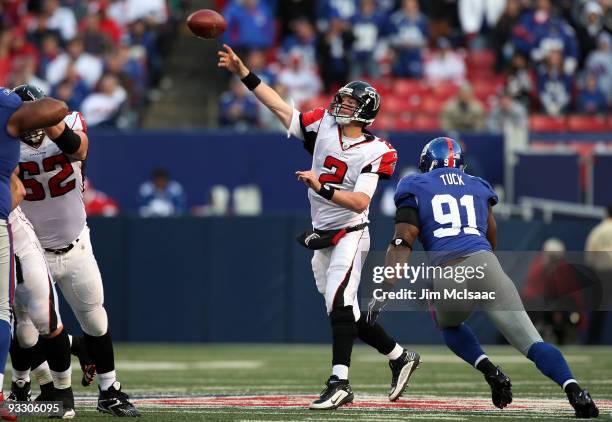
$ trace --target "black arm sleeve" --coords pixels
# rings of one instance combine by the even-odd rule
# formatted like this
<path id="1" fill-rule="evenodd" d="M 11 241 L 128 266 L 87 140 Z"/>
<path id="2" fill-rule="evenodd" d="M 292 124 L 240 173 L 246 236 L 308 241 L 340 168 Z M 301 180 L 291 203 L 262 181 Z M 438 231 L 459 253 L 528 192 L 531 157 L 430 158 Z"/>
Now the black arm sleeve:
<path id="1" fill-rule="evenodd" d="M 418 228 L 420 228 L 420 223 L 418 211 L 417 209 L 409 206 L 404 206 L 396 210 L 395 223 L 405 223 L 413 225 Z"/>

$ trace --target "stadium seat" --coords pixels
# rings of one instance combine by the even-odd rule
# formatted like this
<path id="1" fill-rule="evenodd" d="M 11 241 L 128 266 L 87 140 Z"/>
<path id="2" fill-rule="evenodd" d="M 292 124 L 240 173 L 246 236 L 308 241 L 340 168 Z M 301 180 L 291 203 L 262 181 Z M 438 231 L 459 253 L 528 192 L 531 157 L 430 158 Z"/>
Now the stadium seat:
<path id="1" fill-rule="evenodd" d="M 550 132 L 563 132 L 567 130 L 566 122 L 564 118 L 560 117 L 555 117 L 544 115 L 535 115 L 530 117 L 529 122 L 529 128 L 531 131 Z"/>
<path id="2" fill-rule="evenodd" d="M 431 91 L 434 97 L 440 100 L 444 100 L 445 101 L 451 98 L 457 94 L 459 87 L 457 84 L 450 82 L 441 82 L 437 83 L 431 87 Z"/>
<path id="3" fill-rule="evenodd" d="M 412 116 L 408 115 L 403 115 L 398 117 L 395 121 L 395 129 L 399 131 L 409 131 L 414 130 L 414 122 Z"/>
<path id="4" fill-rule="evenodd" d="M 387 115 L 398 116 L 404 110 L 405 106 L 409 104 L 409 100 L 404 97 L 401 97 L 393 95 L 382 97 L 381 112 Z"/>
<path id="5" fill-rule="evenodd" d="M 480 50 L 469 52 L 466 58 L 466 65 L 469 77 L 472 80 L 479 78 L 488 78 L 494 76 L 495 54 L 490 50 Z"/>
<path id="6" fill-rule="evenodd" d="M 574 132 L 605 132 L 608 128 L 608 124 L 606 123 L 606 119 L 602 116 L 591 116 L 573 115 L 568 117 L 567 123 L 569 131 Z"/>
<path id="7" fill-rule="evenodd" d="M 498 90 L 502 89 L 504 87 L 499 84 L 498 80 L 492 79 L 484 79 L 482 80 L 475 80 L 472 84 L 473 89 L 475 97 L 484 102 L 488 102 L 491 97 L 497 94 Z"/>
<path id="8" fill-rule="evenodd" d="M 377 116 L 374 122 L 369 128 L 375 131 L 386 131 L 395 130 L 395 124 L 396 118 L 388 113 L 382 113 Z"/>
<path id="9" fill-rule="evenodd" d="M 420 112 L 433 115 L 437 115 L 440 114 L 444 106 L 448 99 L 443 99 L 429 96 L 431 97 L 424 98 L 419 108 Z"/>
<path id="10" fill-rule="evenodd" d="M 425 114 L 420 114 L 415 116 L 412 122 L 412 129 L 418 131 L 436 131 L 440 130 L 440 122 L 438 116 L 433 116 Z"/>
<path id="11" fill-rule="evenodd" d="M 398 96 L 409 97 L 413 95 L 422 96 L 426 94 L 429 88 L 423 83 L 419 80 L 411 79 L 397 79 L 391 84 L 391 89 L 394 94 Z"/>

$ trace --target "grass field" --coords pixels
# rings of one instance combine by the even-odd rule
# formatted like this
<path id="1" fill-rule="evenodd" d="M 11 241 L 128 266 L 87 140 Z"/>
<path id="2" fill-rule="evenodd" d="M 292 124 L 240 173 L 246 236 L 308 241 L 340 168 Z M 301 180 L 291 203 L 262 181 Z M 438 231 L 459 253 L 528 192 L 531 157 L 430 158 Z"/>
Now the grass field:
<path id="1" fill-rule="evenodd" d="M 488 354 L 512 378 L 515 401 L 506 410 L 497 410 L 491 405 L 488 386 L 480 375 L 442 347 L 423 346 L 413 348 L 421 353 L 423 364 L 413 377 L 407 391 L 398 403 L 388 403 L 386 396 L 391 375 L 385 359 L 367 347 L 357 346 L 354 351 L 350 379 L 356 397 L 353 405 L 331 412 L 316 412 L 307 410 L 307 405 L 321 389 L 329 374 L 330 347 L 326 346 L 298 345 L 139 345 L 116 346 L 117 370 L 125 391 L 131 395 L 143 414 L 141 421 L 296 421 L 392 421 L 415 420 L 449 421 L 522 420 L 567 420 L 573 418 L 573 412 L 560 388 L 538 373 L 533 364 L 509 347 L 486 347 Z M 563 349 L 576 377 L 588 387 L 601 410 L 600 420 L 612 420 L 612 348 L 572 348 Z M 109 418 L 95 411 L 96 389 L 80 387 L 80 372 L 75 369 L 74 383 L 77 400 L 77 418 L 84 420 Z"/>

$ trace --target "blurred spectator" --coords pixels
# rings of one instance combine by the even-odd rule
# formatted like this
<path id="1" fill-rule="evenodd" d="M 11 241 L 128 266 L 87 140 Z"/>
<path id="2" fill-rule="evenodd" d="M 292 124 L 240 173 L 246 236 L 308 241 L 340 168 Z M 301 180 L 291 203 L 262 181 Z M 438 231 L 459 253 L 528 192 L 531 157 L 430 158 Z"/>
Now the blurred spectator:
<path id="1" fill-rule="evenodd" d="M 115 43 L 111 35 L 103 31 L 101 25 L 101 17 L 97 12 L 86 16 L 80 24 L 80 36 L 83 40 L 84 50 L 90 53 L 98 56 L 106 53 L 111 50 L 111 49 Z"/>
<path id="2" fill-rule="evenodd" d="M 315 21 L 315 16 L 317 0 L 294 0 L 290 1 L 279 1 L 277 7 L 277 14 L 278 20 L 281 26 L 281 38 L 285 39 L 290 33 L 296 31 L 293 27 L 294 21 L 299 20 L 306 20 L 311 23 Z"/>
<path id="3" fill-rule="evenodd" d="M 105 72 L 115 75 L 119 80 L 122 86 L 125 87 L 128 93 L 130 104 L 134 106 L 139 106 L 145 94 L 145 90 L 147 79 L 146 71 L 142 62 L 132 56 L 132 51 L 128 44 L 122 44 L 107 56 Z"/>
<path id="4" fill-rule="evenodd" d="M 257 103 L 241 81 L 237 78 L 233 78 L 230 84 L 230 91 L 227 91 L 222 94 L 219 101 L 219 125 L 223 127 L 230 127 L 239 130 L 249 129 L 257 126 L 258 110 Z"/>
<path id="5" fill-rule="evenodd" d="M 34 57 L 28 57 L 14 63 L 14 71 L 10 76 L 8 86 L 12 87 L 23 84 L 30 84 L 38 87 L 48 94 L 50 91 L 50 87 L 45 81 L 37 77 L 36 72 L 36 63 Z"/>
<path id="6" fill-rule="evenodd" d="M 43 0 L 42 7 L 42 14 L 44 17 L 45 28 L 53 30 L 58 30 L 63 40 L 66 41 L 72 40 L 77 34 L 77 22 L 73 11 L 67 7 L 62 7 L 59 0 Z"/>
<path id="7" fill-rule="evenodd" d="M 440 38 L 437 43 L 438 48 L 427 61 L 425 64 L 425 76 L 429 84 L 433 84 L 445 81 L 453 82 L 458 84 L 464 81 L 466 73 L 465 63 L 462 56 L 458 53 L 452 50 L 450 42 L 445 38 Z"/>
<path id="8" fill-rule="evenodd" d="M 161 76 L 162 68 L 162 60 L 158 46 L 156 33 L 142 20 L 136 20 L 129 25 L 128 32 L 123 42 L 131 46 L 132 52 L 131 54 L 139 56 L 147 63 L 148 73 L 148 80 L 152 85 L 156 85 Z"/>
<path id="9" fill-rule="evenodd" d="M 80 110 L 82 102 L 91 93 L 91 89 L 87 85 L 80 77 L 77 72 L 74 64 L 70 64 L 67 70 L 65 79 L 59 84 L 52 88 L 52 96 L 64 100 L 69 106 L 71 110 Z"/>
<path id="10" fill-rule="evenodd" d="M 339 19 L 345 21 L 350 21 L 357 12 L 357 2 L 354 0 L 317 0 L 317 16 L 319 20 L 318 25 L 321 30 L 327 30 L 333 19 Z"/>
<path id="11" fill-rule="evenodd" d="M 518 101 L 516 101 L 510 93 L 505 91 L 498 97 L 498 101 L 491 111 L 487 123 L 488 130 L 495 133 L 502 133 L 507 126 L 511 126 L 514 128 L 526 128 L 528 123 L 527 109 Z"/>
<path id="12" fill-rule="evenodd" d="M 275 84 L 277 77 L 277 73 L 271 68 L 273 67 L 267 65 L 266 57 L 263 51 L 255 49 L 249 52 L 246 61 L 246 66 L 262 80 L 262 81 L 271 86 Z"/>
<path id="13" fill-rule="evenodd" d="M 612 104 L 612 37 L 606 33 L 601 33 L 598 38 L 598 48 L 590 54 L 587 59 L 585 68 L 587 72 L 596 75 L 598 80 L 598 84 L 602 91 L 607 94 L 607 99 L 608 105 Z"/>
<path id="14" fill-rule="evenodd" d="M 386 25 L 386 21 L 385 16 L 377 11 L 376 0 L 361 0 L 359 11 L 352 19 L 352 25 L 353 35 L 355 39 L 352 48 L 352 52 L 351 79 L 357 79 L 365 75 L 371 78 L 377 78 L 380 74 L 377 59 L 377 51 L 380 51 L 380 39 L 384 32 Z"/>
<path id="15" fill-rule="evenodd" d="M 168 8 L 165 0 L 115 0 L 108 11 L 110 17 L 120 25 L 125 25 L 135 21 L 141 19 L 157 24 L 163 24 L 167 22 L 168 18 Z"/>
<path id="16" fill-rule="evenodd" d="M 296 103 L 299 104 L 312 98 L 319 94 L 321 90 L 321 82 L 316 72 L 312 68 L 302 65 L 300 55 L 292 54 L 289 59 L 288 66 L 279 73 L 278 79 L 279 83 L 285 86 L 288 91 L 288 97 Z"/>
<path id="17" fill-rule="evenodd" d="M 419 78 L 423 75 L 422 55 L 423 49 L 427 47 L 427 41 L 429 34 L 429 30 L 427 18 L 419 11 L 419 4 L 417 0 L 403 0 L 401 4 L 401 9 L 391 15 L 390 19 L 391 27 L 390 42 L 394 52 L 394 59 L 393 72 L 395 76 L 415 78 Z"/>
<path id="18" fill-rule="evenodd" d="M 155 169 L 151 176 L 151 180 L 142 184 L 139 189 L 139 214 L 143 217 L 164 217 L 179 216 L 185 213 L 186 209 L 186 196 L 182 187 L 178 182 L 171 180 L 168 172 L 162 169 Z"/>
<path id="19" fill-rule="evenodd" d="M 266 3 L 261 0 L 241 0 L 243 1 L 232 0 L 223 14 L 229 26 L 223 36 L 225 42 L 233 46 L 234 48 L 247 50 L 255 48 L 268 48 L 273 44 L 275 35 L 274 30 L 275 26 L 272 14 Z"/>
<path id="20" fill-rule="evenodd" d="M 98 91 L 91 94 L 84 99 L 81 108 L 82 113 L 86 121 L 90 127 L 97 126 L 107 126 L 114 125 L 119 112 L 127 97 L 126 91 L 119 83 L 117 77 L 111 74 L 107 74 L 100 79 Z"/>
<path id="21" fill-rule="evenodd" d="M 36 68 L 38 57 L 38 53 L 36 47 L 31 42 L 27 41 L 25 31 L 19 27 L 15 27 L 10 32 L 10 50 L 11 60 L 15 61 L 24 60 L 32 60 L 35 68 Z"/>
<path id="22" fill-rule="evenodd" d="M 495 26 L 504 12 L 506 4 L 506 0 L 458 0 L 458 6 L 459 18 L 462 30 L 466 35 L 470 36 L 478 33 L 483 27 L 490 28 Z"/>
<path id="23" fill-rule="evenodd" d="M 349 75 L 349 52 L 354 41 L 354 37 L 347 22 L 337 18 L 332 18 L 327 32 L 319 36 L 317 43 L 318 62 L 325 92 L 330 92 L 336 88 L 347 83 Z"/>
<path id="24" fill-rule="evenodd" d="M 307 19 L 298 19 L 292 23 L 293 34 L 288 35 L 283 41 L 281 47 L 281 61 L 286 61 L 290 54 L 299 54 L 305 66 L 313 67 L 316 65 L 316 53 L 315 49 L 316 43 L 316 32 L 312 24 Z"/>
<path id="25" fill-rule="evenodd" d="M 95 216 L 112 217 L 119 214 L 119 207 L 117 202 L 102 192 L 94 188 L 89 179 L 86 179 L 84 185 L 83 200 L 87 216 Z"/>
<path id="26" fill-rule="evenodd" d="M 49 64 L 62 54 L 62 51 L 60 47 L 59 40 L 57 35 L 53 33 L 48 33 L 42 38 L 41 43 L 41 49 L 39 59 L 38 74 L 44 76 L 46 75 Z"/>
<path id="27" fill-rule="evenodd" d="M 587 72 L 584 83 L 584 87 L 579 92 L 577 100 L 577 111 L 586 114 L 590 114 L 605 113 L 607 109 L 607 101 L 605 96 L 599 87 L 597 77 L 593 74 Z"/>
<path id="28" fill-rule="evenodd" d="M 586 314 L 576 318 L 583 309 L 584 301 L 579 280 L 576 272 L 564 257 L 565 245 L 559 239 L 550 238 L 543 244 L 542 253 L 535 257 L 531 263 L 528 272 L 527 279 L 521 293 L 524 299 L 525 305 L 536 326 L 546 339 L 550 339 L 561 345 L 573 341 L 577 336 L 577 322 L 581 328 L 586 328 Z"/>
<path id="29" fill-rule="evenodd" d="M 504 12 L 494 28 L 492 28 L 490 38 L 490 44 L 496 55 L 496 72 L 500 72 L 512 59 L 514 52 L 514 47 L 511 41 L 513 28 L 518 24 L 522 10 L 522 6 L 520 0 L 507 0 L 506 7 Z"/>
<path id="30" fill-rule="evenodd" d="M 10 74 L 12 68 L 12 64 L 10 52 L 10 35 L 8 31 L 0 32 L 0 86 L 6 86 L 8 78 Z"/>
<path id="31" fill-rule="evenodd" d="M 586 254 L 585 258 L 587 263 L 605 285 L 602 285 L 603 291 L 599 296 L 600 301 L 600 305 L 606 305 L 610 303 L 610 282 L 612 279 L 612 206 L 607 207 L 607 217 L 592 229 L 587 238 L 585 248 Z M 586 343 L 589 344 L 596 344 L 600 343 L 601 338 L 607 313 L 602 311 L 596 311 L 592 313 Z"/>
<path id="32" fill-rule="evenodd" d="M 108 15 L 108 2 L 104 1 L 97 3 L 90 3 L 89 10 L 89 16 L 95 16 L 93 25 L 99 27 L 99 31 L 106 35 L 114 45 L 118 45 L 121 40 L 123 33 L 121 26 Z M 87 16 L 83 21 L 87 23 Z M 92 22 L 88 23 L 92 25 Z M 86 25 L 83 22 L 82 25 Z"/>
<path id="33" fill-rule="evenodd" d="M 100 78 L 102 74 L 103 68 L 102 60 L 84 51 L 83 39 L 77 37 L 68 43 L 66 52 L 61 54 L 48 64 L 46 74 L 46 79 L 50 84 L 55 85 L 65 78 L 67 69 L 71 63 L 74 63 L 77 72 L 82 79 L 89 87 L 93 87 Z"/>
<path id="34" fill-rule="evenodd" d="M 551 0 L 536 0 L 536 8 L 531 12 L 526 13 L 520 20 L 519 25 L 513 29 L 513 42 L 516 48 L 524 54 L 532 58 L 535 62 L 539 62 L 545 58 L 547 48 L 545 43 L 547 39 L 551 38 L 561 40 L 563 65 L 564 71 L 569 74 L 573 73 L 577 66 L 578 54 L 578 47 L 574 31 L 565 20 L 554 15 Z"/>
<path id="35" fill-rule="evenodd" d="M 531 96 L 534 92 L 534 86 L 528 66 L 526 57 L 521 52 L 515 52 L 508 67 L 507 74 L 506 89 L 513 97 L 519 101 L 529 110 Z"/>
<path id="36" fill-rule="evenodd" d="M 594 0 L 590 0 L 583 6 L 583 12 L 578 25 L 576 25 L 576 33 L 580 48 L 580 62 L 582 65 L 590 53 L 597 48 L 597 37 L 604 31 L 603 10 L 599 3 Z"/>
<path id="37" fill-rule="evenodd" d="M 445 104 L 441 116 L 443 130 L 448 131 L 456 131 L 463 132 L 480 131 L 484 129 L 485 123 L 485 118 L 484 109 L 480 102 L 475 98 L 471 87 L 467 82 L 461 86 L 458 94 Z"/>
<path id="38" fill-rule="evenodd" d="M 570 103 L 571 99 L 572 81 L 571 77 L 564 72 L 562 50 L 563 48 L 561 40 L 554 40 L 550 39 L 546 48 L 546 54 L 544 62 L 538 66 L 538 89 L 540 101 L 544 112 L 549 115 L 558 116 L 566 111 Z"/>

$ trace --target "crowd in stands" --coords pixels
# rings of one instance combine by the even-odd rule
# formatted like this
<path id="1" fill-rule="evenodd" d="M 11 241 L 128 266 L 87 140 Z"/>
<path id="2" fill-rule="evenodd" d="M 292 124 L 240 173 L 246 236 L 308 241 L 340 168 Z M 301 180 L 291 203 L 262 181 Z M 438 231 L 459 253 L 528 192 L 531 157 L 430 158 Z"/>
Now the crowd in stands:
<path id="1" fill-rule="evenodd" d="M 159 82 L 163 63 L 163 51 L 183 7 L 182 0 L 6 0 L 0 3 L 0 86 L 11 87 L 24 83 L 35 83 L 48 94 L 66 101 L 72 110 L 81 110 L 89 126 L 134 126 L 138 124 L 139 113 L 147 103 L 150 94 Z"/>
<path id="2" fill-rule="evenodd" d="M 606 126 L 605 116 L 612 106 L 612 4 L 605 0 L 306 0 L 217 0 L 217 5 L 229 23 L 223 40 L 238 50 L 256 73 L 303 109 L 328 105 L 333 90 L 350 80 L 360 78 L 372 82 L 383 95 L 382 110 L 374 126 L 381 129 L 446 130 L 485 130 L 500 131 L 505 122 L 527 125 L 528 116 L 539 116 L 545 119 L 564 119 L 568 114 L 601 115 Z M 221 101 L 219 125 L 242 128 L 275 128 L 277 124 L 234 80 Z"/>

